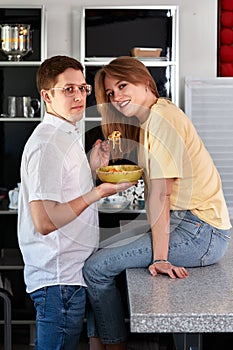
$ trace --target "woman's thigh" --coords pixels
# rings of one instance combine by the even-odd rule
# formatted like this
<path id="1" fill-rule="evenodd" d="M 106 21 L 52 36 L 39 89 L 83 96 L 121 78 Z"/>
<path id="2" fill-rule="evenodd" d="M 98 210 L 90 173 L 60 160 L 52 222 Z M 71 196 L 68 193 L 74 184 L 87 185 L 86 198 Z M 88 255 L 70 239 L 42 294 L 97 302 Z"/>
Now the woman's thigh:
<path id="1" fill-rule="evenodd" d="M 206 266 L 215 263 L 221 259 L 227 248 L 230 239 L 228 230 L 219 230 L 204 222 L 195 216 L 189 211 L 171 211 L 171 222 L 169 252 L 169 260 L 175 265 L 190 267 Z"/>
<path id="2" fill-rule="evenodd" d="M 152 259 L 152 252 L 151 233 L 149 232 L 136 236 L 134 240 L 129 243 L 125 243 L 124 240 L 113 246 L 106 247 L 101 249 L 90 257 L 86 262 L 84 268 L 84 276 L 88 275 L 93 274 L 93 278 L 97 279 L 97 275 L 102 275 L 103 278 L 113 277 L 117 275 L 127 268 L 146 267 L 151 263 Z"/>
<path id="3" fill-rule="evenodd" d="M 168 260 L 175 265 L 181 266 L 192 267 L 203 266 L 215 263 L 223 256 L 227 248 L 230 239 L 228 230 L 225 231 L 219 230 L 204 222 L 195 216 L 189 211 L 171 211 L 170 228 L 170 236 Z M 113 244 L 101 249 L 89 258 L 85 265 L 84 269 L 87 273 L 104 275 L 106 277 L 115 276 L 127 268 L 148 267 L 153 259 L 151 231 L 140 235 L 138 231 L 137 234 L 129 244 L 128 239 L 124 240 L 123 234 L 120 241 L 113 240 Z"/>

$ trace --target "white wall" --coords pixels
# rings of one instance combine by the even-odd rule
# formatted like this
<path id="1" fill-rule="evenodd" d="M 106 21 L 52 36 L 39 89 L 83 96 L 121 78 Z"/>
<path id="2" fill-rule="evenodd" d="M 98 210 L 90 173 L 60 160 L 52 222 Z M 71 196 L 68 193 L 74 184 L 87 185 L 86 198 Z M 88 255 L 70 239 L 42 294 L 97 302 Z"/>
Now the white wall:
<path id="1" fill-rule="evenodd" d="M 202 77 L 215 77 L 217 70 L 217 0 L 148 0 L 144 5 L 179 5 L 180 19 L 180 55 L 179 60 L 180 82 L 180 104 L 183 108 L 184 100 L 184 80 L 185 76 Z M 0 5 L 20 5 L 45 4 L 47 11 L 48 57 L 58 54 L 73 55 L 72 43 L 74 38 L 72 38 L 72 10 L 79 9 L 83 6 L 113 5 L 122 6 L 126 5 L 126 0 L 104 0 L 100 1 L 96 0 L 44 0 L 43 2 L 39 0 L 0 0 Z M 127 0 L 127 5 L 142 5 L 142 0 Z M 79 38 L 79 31 L 74 34 Z"/>

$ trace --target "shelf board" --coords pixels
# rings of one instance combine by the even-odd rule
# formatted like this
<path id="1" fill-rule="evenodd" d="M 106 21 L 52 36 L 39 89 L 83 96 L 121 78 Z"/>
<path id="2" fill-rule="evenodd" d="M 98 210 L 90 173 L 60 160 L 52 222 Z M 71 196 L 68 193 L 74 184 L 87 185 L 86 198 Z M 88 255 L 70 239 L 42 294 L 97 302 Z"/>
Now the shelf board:
<path id="1" fill-rule="evenodd" d="M 1 211 L 0 209 L 0 215 L 5 215 L 18 214 L 18 211 L 16 210 L 10 209 L 12 210 L 8 209 L 10 210 L 6 210 L 2 209 Z"/>
<path id="2" fill-rule="evenodd" d="M 146 213 L 146 210 L 145 209 L 141 209 L 137 207 L 134 207 L 130 208 L 124 209 L 120 211 L 118 209 L 117 213 Z M 18 211 L 16 210 L 0 210 L 0 215 L 17 214 L 18 214 Z M 100 212 L 102 212 L 101 209 Z"/>
<path id="3" fill-rule="evenodd" d="M 15 117 L 0 117 L 0 122 L 19 122 L 17 121 L 24 122 L 35 122 L 37 121 L 39 122 L 43 119 L 39 118 L 31 118 Z"/>
<path id="4" fill-rule="evenodd" d="M 141 62 L 144 63 L 145 66 L 150 67 L 161 67 L 174 66 L 176 65 L 176 61 L 158 61 L 152 60 L 154 59 L 148 60 L 140 59 Z"/>
<path id="5" fill-rule="evenodd" d="M 29 324 L 30 325 L 34 325 L 36 324 L 36 320 L 35 319 L 30 320 L 24 319 L 26 320 L 11 320 L 11 324 L 14 325 L 25 325 Z M 5 321 L 4 320 L 0 320 L 0 325 L 4 325 L 5 323 Z"/>
<path id="6" fill-rule="evenodd" d="M 11 67 L 14 66 L 18 67 L 23 66 L 40 66 L 41 62 L 42 61 L 18 61 L 20 62 L 16 61 L 0 61 L 0 66 L 7 66 Z"/>
<path id="7" fill-rule="evenodd" d="M 129 207 L 119 210 L 120 209 L 113 210 L 115 209 L 110 209 L 108 210 L 99 208 L 99 213 L 104 214 L 146 214 L 146 209 L 141 209 L 140 207 L 136 206 L 129 206 Z"/>
<path id="8" fill-rule="evenodd" d="M 24 268 L 24 266 L 22 265 L 1 265 L 1 262 L 0 264 L 0 271 L 4 271 L 15 270 L 23 270 Z"/>
<path id="9" fill-rule="evenodd" d="M 3 248 L 1 249 L 0 266 L 0 271 L 3 270 L 22 270 L 24 267 L 24 263 L 19 249 L 17 248 L 14 249 L 10 248 Z"/>
<path id="10" fill-rule="evenodd" d="M 22 270 L 24 269 L 24 265 L 21 260 L 21 259 L 15 257 L 9 258 L 9 257 L 7 258 L 0 258 L 0 271 L 7 270 Z"/>
<path id="11" fill-rule="evenodd" d="M 144 58 L 134 57 L 139 60 L 147 66 L 159 67 L 163 67 L 176 65 L 176 61 L 175 60 L 171 61 L 167 60 L 162 60 L 150 58 Z M 116 58 L 114 57 L 110 57 L 98 58 L 92 57 L 94 58 L 85 58 L 84 61 L 84 65 L 88 67 L 89 66 L 101 66 L 105 65 L 109 63 Z"/>
<path id="12" fill-rule="evenodd" d="M 84 120 L 85 122 L 90 121 L 88 122 L 95 121 L 101 121 L 102 120 L 101 117 L 85 117 Z"/>

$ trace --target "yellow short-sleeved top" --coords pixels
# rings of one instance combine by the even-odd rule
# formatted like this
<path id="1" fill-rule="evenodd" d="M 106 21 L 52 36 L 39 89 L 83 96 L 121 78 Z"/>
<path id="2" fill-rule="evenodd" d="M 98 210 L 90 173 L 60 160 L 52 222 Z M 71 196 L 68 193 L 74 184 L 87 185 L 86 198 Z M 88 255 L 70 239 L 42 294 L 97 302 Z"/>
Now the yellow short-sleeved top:
<path id="1" fill-rule="evenodd" d="M 150 179 L 167 178 L 175 178 L 171 198 L 171 210 L 191 210 L 194 215 L 215 227 L 222 229 L 229 229 L 231 226 L 228 212 L 223 193 L 221 181 L 219 174 L 208 152 L 190 120 L 183 111 L 167 99 L 159 98 L 156 104 L 151 108 L 151 112 L 147 120 L 141 125 L 139 155 L 139 164 L 144 168 L 145 176 L 145 181 L 148 185 Z"/>

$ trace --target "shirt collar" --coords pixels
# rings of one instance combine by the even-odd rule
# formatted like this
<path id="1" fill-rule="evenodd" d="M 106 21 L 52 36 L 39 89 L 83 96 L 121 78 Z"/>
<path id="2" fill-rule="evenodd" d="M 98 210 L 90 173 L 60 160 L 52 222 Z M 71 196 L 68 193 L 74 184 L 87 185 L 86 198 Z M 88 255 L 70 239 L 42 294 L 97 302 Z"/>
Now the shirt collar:
<path id="1" fill-rule="evenodd" d="M 76 133 L 80 133 L 79 132 L 78 122 L 74 125 L 65 120 L 55 116 L 46 112 L 45 111 L 44 119 L 43 117 L 42 123 L 45 123 L 50 124 L 57 128 L 58 128 L 63 131 L 70 134 Z"/>

